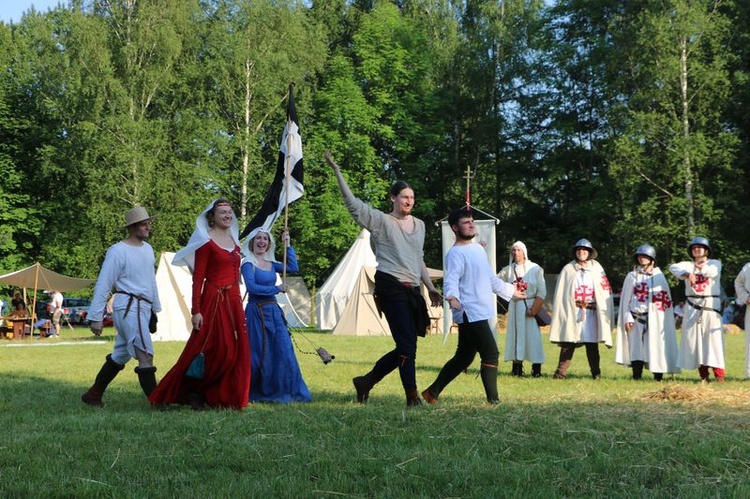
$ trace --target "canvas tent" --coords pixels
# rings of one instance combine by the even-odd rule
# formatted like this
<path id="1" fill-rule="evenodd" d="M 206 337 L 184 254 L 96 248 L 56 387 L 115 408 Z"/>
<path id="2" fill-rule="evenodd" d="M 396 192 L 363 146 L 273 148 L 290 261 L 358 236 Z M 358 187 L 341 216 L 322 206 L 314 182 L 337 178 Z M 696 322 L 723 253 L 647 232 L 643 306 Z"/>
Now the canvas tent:
<path id="1" fill-rule="evenodd" d="M 186 266 L 173 265 L 172 262 L 175 254 L 170 252 L 163 252 L 160 257 L 156 275 L 157 286 L 162 310 L 157 314 L 158 322 L 157 332 L 153 336 L 154 341 L 186 341 L 191 333 L 192 275 Z M 294 293 L 278 293 L 277 299 L 290 327 L 306 327 L 305 323 L 300 319 L 290 298 L 293 299 Z M 309 295 L 306 289 L 299 290 L 300 285 L 296 282 L 295 287 L 299 296 Z M 245 292 L 245 285 L 241 283 L 240 290 L 244 300 Z"/>
<path id="2" fill-rule="evenodd" d="M 347 252 L 326 281 L 319 289 L 315 296 L 316 310 L 316 324 L 319 329 L 328 330 L 334 329 L 345 309 L 350 296 L 360 279 L 360 269 L 365 266 L 373 268 L 377 265 L 373 251 L 370 245 L 370 232 L 363 229 Z"/>
<path id="3" fill-rule="evenodd" d="M 95 281 L 91 279 L 84 279 L 71 277 L 60 274 L 46 268 L 37 262 L 33 265 L 17 271 L 0 276 L 0 284 L 2 284 L 34 289 L 32 311 L 36 311 L 36 293 L 39 288 L 62 292 L 76 290 L 92 285 Z"/>
<path id="4" fill-rule="evenodd" d="M 370 245 L 370 233 L 363 229 L 349 250 L 316 295 L 316 315 L 320 329 L 331 329 L 334 335 L 391 335 L 386 319 L 378 313 L 373 296 L 376 265 L 375 256 Z M 433 323 L 435 332 L 442 332 L 442 309 L 429 307 L 430 316 L 434 316 Z M 442 271 L 430 269 L 430 276 L 434 279 L 442 277 Z M 429 304 L 426 288 L 422 286 L 422 292 Z"/>

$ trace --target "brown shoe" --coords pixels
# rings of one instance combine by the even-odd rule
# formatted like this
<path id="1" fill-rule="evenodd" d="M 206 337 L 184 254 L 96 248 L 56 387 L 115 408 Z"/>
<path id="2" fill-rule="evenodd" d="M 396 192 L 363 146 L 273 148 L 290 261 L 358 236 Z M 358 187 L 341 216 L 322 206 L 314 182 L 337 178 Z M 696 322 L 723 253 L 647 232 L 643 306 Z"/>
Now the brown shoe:
<path id="1" fill-rule="evenodd" d="M 96 407 L 103 407 L 102 396 L 104 393 L 93 386 L 81 396 L 81 401 L 88 405 Z"/>
<path id="2" fill-rule="evenodd" d="M 428 388 L 427 387 L 421 394 L 425 401 L 429 404 L 438 404 L 438 397 L 434 395 L 433 395 L 432 391 Z"/>

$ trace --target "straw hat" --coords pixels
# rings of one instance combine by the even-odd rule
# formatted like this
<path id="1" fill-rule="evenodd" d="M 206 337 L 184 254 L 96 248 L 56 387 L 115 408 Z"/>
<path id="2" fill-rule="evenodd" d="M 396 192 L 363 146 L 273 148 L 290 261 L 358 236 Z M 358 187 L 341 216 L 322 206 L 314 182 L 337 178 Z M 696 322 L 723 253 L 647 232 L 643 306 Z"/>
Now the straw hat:
<path id="1" fill-rule="evenodd" d="M 146 209 L 142 207 L 136 207 L 127 211 L 125 215 L 125 223 L 122 227 L 123 230 L 129 226 L 137 223 L 149 220 L 153 220 L 154 217 L 150 217 Z"/>

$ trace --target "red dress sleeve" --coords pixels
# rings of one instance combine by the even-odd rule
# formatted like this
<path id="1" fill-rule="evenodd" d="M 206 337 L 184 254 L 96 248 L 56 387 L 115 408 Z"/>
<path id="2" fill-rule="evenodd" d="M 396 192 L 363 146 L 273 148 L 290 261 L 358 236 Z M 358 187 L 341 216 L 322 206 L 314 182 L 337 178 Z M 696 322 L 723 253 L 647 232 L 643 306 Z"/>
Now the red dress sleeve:
<path id="1" fill-rule="evenodd" d="M 194 315 L 202 312 L 200 305 L 203 286 L 206 274 L 206 269 L 210 254 L 210 241 L 197 249 L 195 253 L 195 264 L 193 273 L 192 290 L 192 308 L 191 313 Z"/>

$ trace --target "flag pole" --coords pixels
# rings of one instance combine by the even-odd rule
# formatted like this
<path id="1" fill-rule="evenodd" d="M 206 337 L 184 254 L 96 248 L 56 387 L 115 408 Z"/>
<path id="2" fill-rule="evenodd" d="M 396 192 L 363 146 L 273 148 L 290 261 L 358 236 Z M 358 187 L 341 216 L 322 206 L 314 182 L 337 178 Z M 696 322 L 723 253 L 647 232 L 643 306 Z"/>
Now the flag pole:
<path id="1" fill-rule="evenodd" d="M 286 182 L 285 187 L 284 229 L 284 233 L 288 233 L 288 221 L 290 181 L 291 173 L 290 156 L 292 137 L 290 132 L 291 128 L 291 120 L 289 114 L 289 107 L 293 98 L 292 93 L 293 84 L 290 84 L 288 89 L 287 102 L 287 132 L 286 141 L 285 164 L 285 178 Z M 287 270 L 287 256 L 286 243 L 283 244 L 283 253 L 282 283 L 285 283 Z"/>
<path id="2" fill-rule="evenodd" d="M 285 196 L 284 223 L 284 233 L 288 233 L 288 224 L 289 198 L 290 176 L 291 176 L 290 159 L 291 141 L 292 139 L 291 134 L 287 134 L 286 147 L 285 170 L 286 181 Z M 283 262 L 282 283 L 285 283 L 286 279 L 287 265 L 287 256 L 286 243 L 284 243 L 283 254 Z M 288 129 L 290 129 L 290 121 L 288 118 L 287 125 Z"/>

